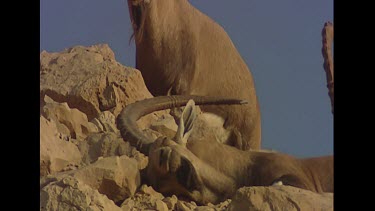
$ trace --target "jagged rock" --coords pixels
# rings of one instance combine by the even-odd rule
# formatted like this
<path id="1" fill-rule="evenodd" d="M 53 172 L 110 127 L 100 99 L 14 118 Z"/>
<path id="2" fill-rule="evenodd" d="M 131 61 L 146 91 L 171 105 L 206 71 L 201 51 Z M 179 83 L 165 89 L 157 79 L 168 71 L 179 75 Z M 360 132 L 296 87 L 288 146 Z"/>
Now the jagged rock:
<path id="1" fill-rule="evenodd" d="M 215 208 L 217 211 L 222 211 L 227 210 L 228 205 L 231 203 L 231 199 L 228 199 L 216 205 Z"/>
<path id="2" fill-rule="evenodd" d="M 167 206 L 162 200 L 158 199 L 157 201 L 156 199 L 155 205 L 155 209 L 158 211 L 168 211 L 168 207 Z"/>
<path id="3" fill-rule="evenodd" d="M 44 97 L 45 104 L 42 109 L 42 115 L 47 119 L 51 119 L 55 121 L 58 129 L 61 133 L 65 134 L 74 139 L 78 139 L 83 140 L 88 134 L 93 132 L 97 132 L 97 128 L 92 123 L 88 122 L 87 116 L 83 113 L 77 109 L 70 109 L 67 103 L 59 103 L 55 102 L 47 96 Z"/>
<path id="4" fill-rule="evenodd" d="M 178 198 L 174 195 L 171 196 L 173 197 L 165 197 L 163 200 L 163 201 L 167 206 L 169 210 L 174 210 L 176 204 L 178 200 Z"/>
<path id="5" fill-rule="evenodd" d="M 122 156 L 115 156 L 98 159 L 95 163 L 84 167 L 72 173 L 72 177 L 73 176 L 84 183 L 90 186 L 91 188 L 96 189 L 102 194 L 104 194 L 110 199 L 117 203 L 122 201 L 126 198 L 133 195 L 140 184 L 140 174 L 138 168 L 137 161 L 124 155 Z"/>
<path id="6" fill-rule="evenodd" d="M 145 168 L 148 163 L 148 157 L 144 155 L 138 151 L 134 147 L 130 146 L 129 142 L 124 142 L 120 135 L 112 132 L 105 132 L 101 133 L 92 133 L 87 137 L 85 142 L 80 142 L 78 146 L 80 151 L 82 155 L 82 161 L 87 165 L 95 161 L 100 157 L 120 156 L 125 155 L 131 158 L 134 158 L 138 163 L 138 167 L 140 170 Z"/>
<path id="7" fill-rule="evenodd" d="M 176 210 L 179 211 L 189 211 L 194 210 L 197 206 L 194 204 L 183 201 L 177 201 L 176 206 Z"/>
<path id="8" fill-rule="evenodd" d="M 89 186 L 84 184 L 75 178 L 70 176 L 67 176 L 60 180 L 55 181 L 51 182 L 43 187 L 40 191 L 40 210 L 44 211 L 55 210 L 63 211 L 82 210 L 106 210 L 121 211 L 121 208 L 115 205 L 113 201 L 109 200 L 106 196 L 101 194 L 96 190 L 93 189 Z"/>
<path id="9" fill-rule="evenodd" d="M 105 131 L 107 132 L 111 132 L 118 133 L 119 131 L 116 126 L 116 119 L 114 115 L 111 112 L 107 111 L 103 111 L 105 112 L 101 112 L 98 117 L 93 119 L 91 122 L 96 125 L 99 129 L 99 132 Z"/>
<path id="10" fill-rule="evenodd" d="M 66 102 L 70 108 L 76 108 L 86 114 L 89 121 L 99 116 L 102 111 L 109 111 L 116 117 L 126 105 L 152 96 L 146 87 L 140 72 L 134 68 L 126 67 L 117 62 L 113 52 L 106 43 L 87 47 L 81 46 L 77 46 L 69 48 L 57 53 L 49 53 L 43 50 L 40 55 L 41 70 L 40 77 L 40 88 L 41 104 L 43 107 L 43 96 L 47 95 L 57 102 Z M 138 125 L 143 129 L 149 126 L 150 122 L 157 119 L 157 117 L 167 112 L 163 111 L 157 113 L 151 114 L 144 117 L 138 121 Z"/>
<path id="11" fill-rule="evenodd" d="M 174 119 L 171 115 L 167 114 L 163 115 L 155 121 L 152 122 L 150 126 L 150 129 L 154 130 L 167 137 L 172 139 L 175 135 L 178 127 Z"/>
<path id="12" fill-rule="evenodd" d="M 151 187 L 146 185 L 142 185 L 139 189 L 139 190 L 134 196 L 127 199 L 121 204 L 121 208 L 124 210 L 145 210 L 149 209 L 153 210 L 157 210 L 157 206 L 160 209 L 164 209 L 167 205 L 163 202 L 164 196 L 161 194 L 157 192 Z"/>
<path id="13" fill-rule="evenodd" d="M 134 148 L 132 148 L 131 154 L 132 155 L 128 156 L 136 160 L 137 161 L 139 170 L 145 169 L 147 167 L 148 163 L 148 157 L 146 156 L 145 155 Z"/>
<path id="14" fill-rule="evenodd" d="M 194 211 L 215 211 L 215 208 L 214 207 L 206 206 L 199 206 L 195 208 Z"/>
<path id="15" fill-rule="evenodd" d="M 232 202 L 228 206 L 229 211 L 241 210 L 256 211 L 266 211 L 270 210 L 275 211 L 281 211 L 286 210 L 290 211 L 297 210 L 333 210 L 333 194 L 331 193 L 318 194 L 310 191 L 289 186 L 273 186 L 269 187 L 246 187 L 240 188 L 232 199 Z"/>
<path id="16" fill-rule="evenodd" d="M 58 132 L 55 122 L 52 120 L 49 121 L 41 115 L 40 120 L 40 175 L 42 176 L 56 172 L 73 168 L 77 167 L 80 163 L 82 158 L 77 146 L 69 141 L 66 141 L 62 138 L 61 133 Z"/>
<path id="17" fill-rule="evenodd" d="M 119 135 L 112 132 L 104 132 L 102 133 L 93 133 L 87 136 L 86 140 L 78 145 L 81 152 L 83 156 L 83 161 L 87 164 L 91 163 L 96 160 L 100 157 L 119 156 L 125 155 L 130 156 L 132 148 L 128 142 L 124 142 L 122 138 Z"/>

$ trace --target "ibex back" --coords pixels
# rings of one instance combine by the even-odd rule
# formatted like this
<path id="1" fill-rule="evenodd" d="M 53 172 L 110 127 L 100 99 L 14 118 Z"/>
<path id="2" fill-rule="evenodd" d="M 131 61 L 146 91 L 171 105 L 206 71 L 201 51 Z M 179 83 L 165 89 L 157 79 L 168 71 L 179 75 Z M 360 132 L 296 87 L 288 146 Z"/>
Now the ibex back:
<path id="1" fill-rule="evenodd" d="M 194 100 L 199 104 L 242 104 L 243 101 L 232 99 L 226 99 L 190 96 L 174 96 L 172 97 L 158 97 L 138 102 L 127 106 L 118 117 L 118 126 L 123 138 L 149 156 L 149 163 L 147 169 L 148 180 L 155 189 L 166 195 L 174 195 L 186 197 L 201 204 L 212 203 L 217 203 L 232 196 L 239 187 L 246 186 L 266 186 L 283 184 L 318 192 L 333 192 L 333 156 L 299 159 L 282 153 L 251 151 L 242 151 L 230 146 L 219 143 L 214 138 L 203 140 L 187 140 L 193 128 L 196 115 Z M 143 115 L 163 109 L 184 105 L 188 102 L 182 114 L 176 136 L 172 139 L 161 137 L 154 141 L 146 137 L 136 126 L 135 121 Z M 237 107 L 244 105 L 231 105 Z"/>
<path id="2" fill-rule="evenodd" d="M 140 70 L 145 81 L 147 87 L 154 96 L 166 95 L 170 89 L 172 94 L 181 95 L 224 96 L 249 100 L 248 104 L 240 107 L 220 106 L 203 106 L 202 111 L 213 113 L 223 118 L 225 128 L 232 132 L 229 140 L 222 141 L 243 150 L 254 149 L 260 149 L 261 141 L 261 126 L 260 111 L 254 85 L 253 79 L 249 69 L 224 29 L 207 16 L 195 8 L 186 0 L 128 0 L 129 11 L 134 33 L 136 48 L 136 68 Z"/>

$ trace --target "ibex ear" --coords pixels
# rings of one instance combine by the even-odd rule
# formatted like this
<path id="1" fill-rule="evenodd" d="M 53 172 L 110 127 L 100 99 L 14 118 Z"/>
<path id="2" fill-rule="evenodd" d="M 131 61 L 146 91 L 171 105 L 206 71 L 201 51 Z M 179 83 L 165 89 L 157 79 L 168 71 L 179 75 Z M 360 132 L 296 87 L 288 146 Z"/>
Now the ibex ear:
<path id="1" fill-rule="evenodd" d="M 187 141 L 192 131 L 193 125 L 197 115 L 195 106 L 195 102 L 193 100 L 189 100 L 185 107 L 179 120 L 179 122 L 177 132 L 175 137 L 175 141 L 179 144 L 186 146 Z"/>

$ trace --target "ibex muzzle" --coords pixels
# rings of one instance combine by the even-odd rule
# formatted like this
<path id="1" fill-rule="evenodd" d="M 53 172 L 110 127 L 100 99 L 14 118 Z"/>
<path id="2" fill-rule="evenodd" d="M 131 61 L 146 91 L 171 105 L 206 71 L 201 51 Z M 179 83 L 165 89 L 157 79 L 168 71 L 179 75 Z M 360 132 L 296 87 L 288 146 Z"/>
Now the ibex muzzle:
<path id="1" fill-rule="evenodd" d="M 298 159 L 288 155 L 279 153 L 252 151 L 244 151 L 217 142 L 214 138 L 206 140 L 188 140 L 193 127 L 196 114 L 194 100 L 199 104 L 213 103 L 236 104 L 244 104 L 239 100 L 230 100 L 188 96 L 168 96 L 144 100 L 128 106 L 122 111 L 118 118 L 118 126 L 124 139 L 149 156 L 149 164 L 147 168 L 148 180 L 155 189 L 166 195 L 175 195 L 193 200 L 200 204 L 217 203 L 232 196 L 238 188 L 245 186 L 268 186 L 278 184 L 289 185 L 317 192 L 333 192 L 333 156 L 302 159 Z M 155 141 L 147 139 L 136 126 L 135 121 L 143 115 L 162 109 L 186 105 L 174 140 L 162 136 Z M 231 105 L 235 107 L 244 105 Z"/>
<path id="2" fill-rule="evenodd" d="M 222 96 L 230 96 L 235 98 L 248 100 L 248 104 L 241 106 L 203 106 L 202 110 L 219 116 L 225 120 L 224 127 L 231 132 L 230 140 L 221 140 L 222 142 L 243 150 L 254 149 L 259 149 L 261 144 L 261 123 L 260 112 L 253 79 L 249 69 L 224 29 L 207 16 L 195 8 L 186 0 L 128 0 L 129 13 L 133 29 L 136 46 L 136 68 L 141 72 L 148 90 L 155 96 L 161 96 L 166 95 L 170 89 L 172 94 L 179 95 Z"/>

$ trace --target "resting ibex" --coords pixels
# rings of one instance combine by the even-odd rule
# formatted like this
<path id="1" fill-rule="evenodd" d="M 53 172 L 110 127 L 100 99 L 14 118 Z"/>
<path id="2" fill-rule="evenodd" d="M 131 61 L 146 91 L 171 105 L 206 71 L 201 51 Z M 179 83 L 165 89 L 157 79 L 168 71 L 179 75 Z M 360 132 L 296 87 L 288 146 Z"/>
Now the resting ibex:
<path id="1" fill-rule="evenodd" d="M 136 68 L 141 71 L 147 87 L 154 96 L 166 95 L 170 89 L 172 94 L 179 95 L 226 96 L 248 100 L 248 105 L 232 107 L 226 105 L 218 106 L 208 106 L 202 107 L 202 111 L 212 113 L 221 117 L 224 123 L 224 127 L 231 132 L 229 140 L 221 141 L 243 150 L 254 149 L 259 149 L 261 144 L 261 128 L 260 111 L 253 81 L 250 71 L 227 34 L 221 26 L 195 8 L 186 0 L 128 0 L 128 5 L 136 46 Z"/>
<path id="2" fill-rule="evenodd" d="M 254 151 L 243 151 L 213 140 L 188 140 L 189 135 L 193 128 L 194 120 L 196 115 L 194 101 L 198 104 L 240 104 L 244 102 L 238 100 L 218 99 L 213 97 L 181 96 L 165 96 L 145 100 L 127 106 L 118 117 L 118 127 L 124 140 L 128 141 L 141 151 L 149 156 L 149 163 L 147 169 L 147 176 L 150 183 L 155 189 L 166 195 L 173 194 L 193 200 L 201 204 L 216 203 L 232 196 L 239 187 L 246 186 L 269 186 L 275 184 L 289 185 L 317 192 L 333 192 L 333 156 L 318 157 L 314 158 L 298 159 L 288 155 L 279 153 Z M 148 139 L 136 126 L 136 120 L 142 116 L 157 110 L 166 109 L 175 106 L 183 106 L 187 104 L 182 114 L 176 136 L 173 140 L 161 136 L 156 141 Z M 243 105 L 231 105 L 239 107 Z"/>

